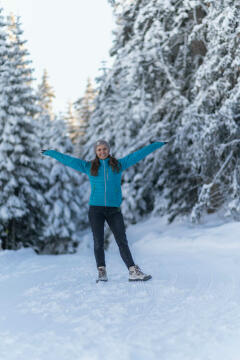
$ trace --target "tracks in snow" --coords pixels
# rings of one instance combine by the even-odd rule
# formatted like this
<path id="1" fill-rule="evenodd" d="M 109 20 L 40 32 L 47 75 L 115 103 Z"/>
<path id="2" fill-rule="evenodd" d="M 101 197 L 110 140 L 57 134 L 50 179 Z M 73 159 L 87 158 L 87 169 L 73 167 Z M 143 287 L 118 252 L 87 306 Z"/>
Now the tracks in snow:
<path id="1" fill-rule="evenodd" d="M 86 360 L 89 353 L 93 359 L 100 359 L 149 360 L 159 359 L 164 360 L 239 360 L 234 357 L 240 334 L 240 292 L 239 281 L 240 275 L 238 255 L 228 250 L 209 251 L 206 249 L 166 248 L 159 254 L 137 254 L 138 261 L 143 270 L 152 273 L 153 279 L 149 281 L 132 283 L 128 282 L 128 274 L 118 254 L 112 253 L 107 255 L 109 283 L 95 283 L 96 271 L 92 253 L 88 253 L 56 257 L 41 257 L 27 252 L 28 256 L 20 256 L 8 254 L 2 264 L 0 280 L 0 290 L 7 300 L 1 303 L 2 315 L 0 327 L 0 335 L 5 333 L 6 345 L 10 342 L 15 345 L 16 353 L 12 353 L 11 360 L 28 358 L 30 352 L 32 360 L 38 360 L 44 355 L 46 360 L 52 360 L 51 350 L 55 338 L 58 360 L 72 360 L 70 356 L 82 350 Z M 44 345 L 39 348 L 39 337 Z M 8 302 L 8 294 L 13 294 Z M 34 359 L 34 349 L 38 349 Z M 4 339 L 0 351 L 4 348 Z M 17 262 L 12 261 L 16 256 Z"/>

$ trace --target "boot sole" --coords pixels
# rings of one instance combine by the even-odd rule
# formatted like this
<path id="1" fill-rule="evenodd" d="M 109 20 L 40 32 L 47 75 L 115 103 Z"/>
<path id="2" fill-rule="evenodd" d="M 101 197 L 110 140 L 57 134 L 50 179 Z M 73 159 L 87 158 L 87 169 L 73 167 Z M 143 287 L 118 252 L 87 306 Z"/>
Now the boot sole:
<path id="1" fill-rule="evenodd" d="M 107 282 L 109 280 L 96 280 L 96 283 L 101 282 Z"/>
<path id="2" fill-rule="evenodd" d="M 135 281 L 146 281 L 151 279 L 153 277 L 150 275 L 148 276 L 143 279 L 128 279 L 130 282 Z"/>

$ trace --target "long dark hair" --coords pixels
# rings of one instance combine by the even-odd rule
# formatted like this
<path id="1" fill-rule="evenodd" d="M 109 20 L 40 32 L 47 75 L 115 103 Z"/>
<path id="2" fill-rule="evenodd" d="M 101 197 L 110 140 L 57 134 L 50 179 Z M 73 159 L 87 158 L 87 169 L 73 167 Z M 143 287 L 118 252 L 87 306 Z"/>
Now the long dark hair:
<path id="1" fill-rule="evenodd" d="M 108 162 L 111 167 L 112 167 L 112 171 L 117 173 L 120 172 L 121 166 L 121 165 L 116 158 L 110 155 L 109 155 L 108 159 L 110 160 Z M 100 165 L 100 161 L 96 154 L 96 158 L 95 159 L 91 161 L 91 175 L 96 176 L 98 175 L 98 169 Z"/>

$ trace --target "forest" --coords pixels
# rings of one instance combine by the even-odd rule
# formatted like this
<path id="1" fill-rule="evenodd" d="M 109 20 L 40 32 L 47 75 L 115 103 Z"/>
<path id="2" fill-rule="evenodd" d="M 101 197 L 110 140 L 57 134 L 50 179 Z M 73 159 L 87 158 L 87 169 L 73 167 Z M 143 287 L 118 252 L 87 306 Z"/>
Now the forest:
<path id="1" fill-rule="evenodd" d="M 112 47 L 109 51 L 114 61 L 111 68 L 101 66 L 95 87 L 89 78 L 84 96 L 71 103 L 66 114 L 55 114 L 52 108 L 54 93 L 48 81 L 47 69 L 43 74 L 41 82 L 35 90 L 30 59 L 21 25 L 21 20 L 12 16 L 4 17 L 0 12 L 0 245 L 1 249 L 15 250 L 24 247 L 31 247 L 39 254 L 51 254 L 74 253 L 80 242 L 79 233 L 88 227 L 87 210 L 90 190 L 87 177 L 41 155 L 41 149 L 52 149 L 87 160 L 94 159 L 93 144 L 100 138 L 106 139 L 111 146 L 111 152 L 117 158 L 128 154 L 146 145 L 154 139 L 169 142 L 160 152 L 153 153 L 123 174 L 122 181 L 123 198 L 122 211 L 127 224 L 134 224 L 149 216 L 160 217 L 167 216 L 169 222 L 186 217 L 196 224 L 203 220 L 209 214 L 218 213 L 226 219 L 240 220 L 240 164 L 239 160 L 240 142 L 240 46 L 240 4 L 232 0 L 211 1 L 203 0 L 122 0 L 110 1 L 116 22 Z"/>

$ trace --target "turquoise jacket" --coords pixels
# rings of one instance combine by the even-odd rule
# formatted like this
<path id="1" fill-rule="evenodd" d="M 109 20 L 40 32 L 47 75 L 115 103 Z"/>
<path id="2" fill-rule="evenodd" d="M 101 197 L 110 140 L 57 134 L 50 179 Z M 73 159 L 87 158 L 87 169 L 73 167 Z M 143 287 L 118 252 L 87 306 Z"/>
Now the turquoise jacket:
<path id="1" fill-rule="evenodd" d="M 100 159 L 100 165 L 98 171 L 98 175 L 96 176 L 91 175 L 90 171 L 91 167 L 91 162 L 60 153 L 54 150 L 47 150 L 42 153 L 57 160 L 63 164 L 88 175 L 91 186 L 91 193 L 89 203 L 90 205 L 101 206 L 119 207 L 122 201 L 121 182 L 121 176 L 123 171 L 135 164 L 151 153 L 165 144 L 165 142 L 155 142 L 117 160 L 121 166 L 120 173 L 114 172 L 109 164 L 109 159 Z"/>

